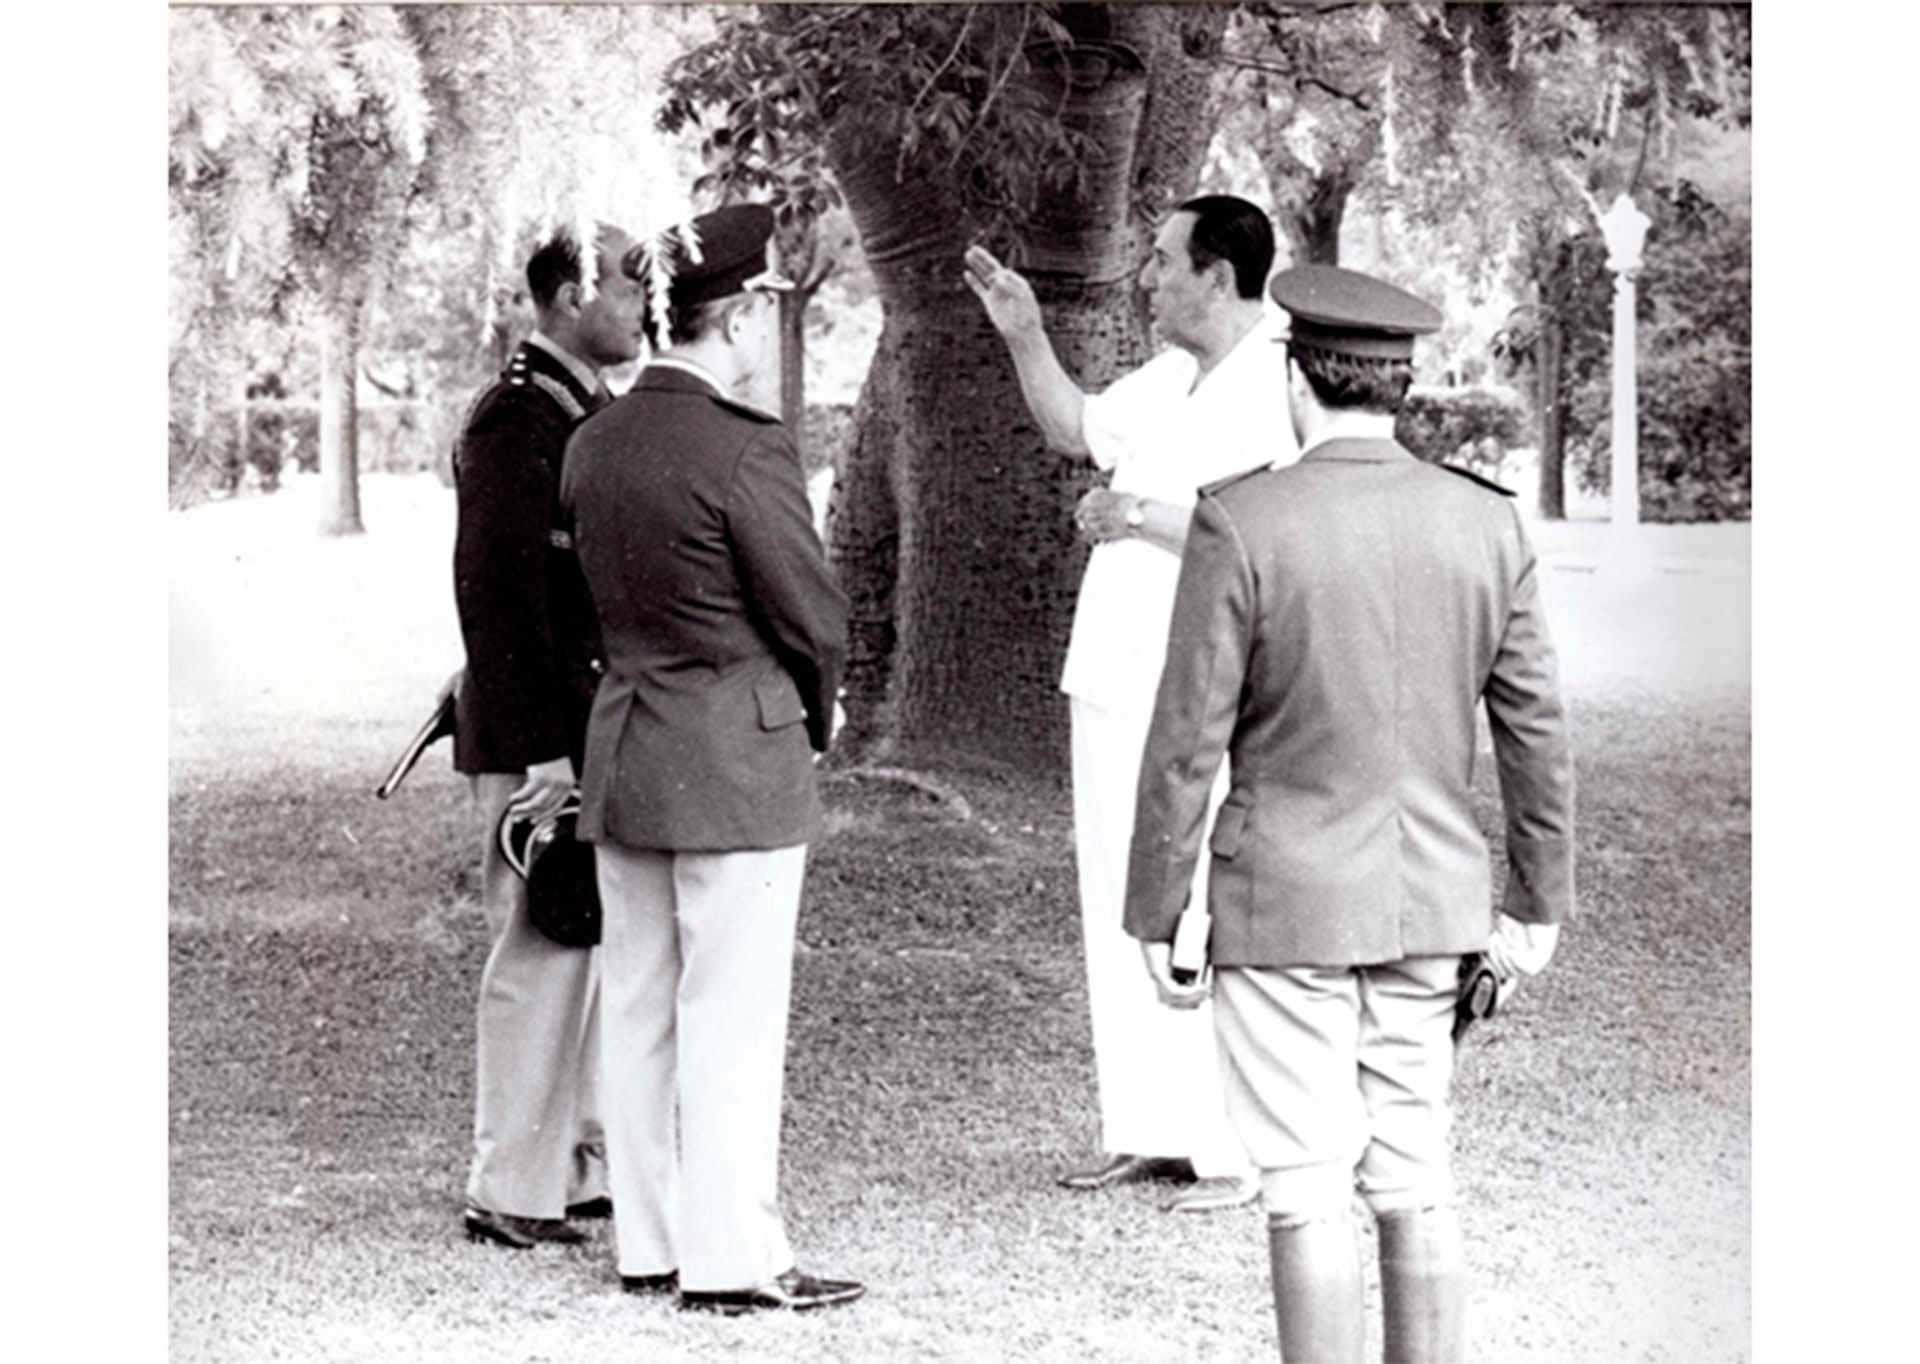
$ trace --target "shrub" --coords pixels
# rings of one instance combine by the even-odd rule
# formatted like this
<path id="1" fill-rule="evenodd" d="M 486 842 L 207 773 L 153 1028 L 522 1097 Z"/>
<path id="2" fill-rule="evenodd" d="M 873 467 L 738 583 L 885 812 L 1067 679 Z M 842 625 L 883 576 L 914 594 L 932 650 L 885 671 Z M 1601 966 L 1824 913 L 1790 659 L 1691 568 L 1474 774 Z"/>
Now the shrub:
<path id="1" fill-rule="evenodd" d="M 1410 390 L 1396 424 L 1395 438 L 1423 460 L 1465 468 L 1490 479 L 1498 480 L 1508 450 L 1524 443 L 1525 411 L 1519 396 L 1504 389 L 1416 387 Z"/>

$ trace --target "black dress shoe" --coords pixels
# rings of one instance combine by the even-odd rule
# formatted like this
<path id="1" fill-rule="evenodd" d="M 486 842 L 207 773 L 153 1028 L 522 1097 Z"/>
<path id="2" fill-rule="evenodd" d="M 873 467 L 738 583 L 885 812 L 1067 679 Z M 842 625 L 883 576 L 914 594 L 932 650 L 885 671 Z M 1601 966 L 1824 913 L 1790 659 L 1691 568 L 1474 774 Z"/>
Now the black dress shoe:
<path id="1" fill-rule="evenodd" d="M 819 1279 L 792 1268 L 770 1284 L 750 1289 L 723 1291 L 681 1291 L 679 1304 L 685 1309 L 715 1312 L 731 1316 L 764 1309 L 806 1310 L 853 1302 L 865 1293 L 864 1286 L 856 1282 Z"/>
<path id="2" fill-rule="evenodd" d="M 613 1206 L 610 1198 L 605 1195 L 595 1198 L 567 1205 L 564 1216 L 570 1220 L 601 1220 L 611 1218 L 613 1211 Z"/>
<path id="3" fill-rule="evenodd" d="M 470 1240 L 488 1242 L 514 1249 L 528 1249 L 540 1243 L 577 1244 L 587 1240 L 586 1234 L 558 1219 L 534 1219 L 469 1207 L 464 1214 L 465 1230 Z"/>
<path id="4" fill-rule="evenodd" d="M 1191 1183 L 1196 1177 L 1190 1160 L 1183 1158 L 1166 1158 L 1116 1154 L 1099 1166 L 1086 1170 L 1070 1172 L 1059 1177 L 1057 1182 L 1063 1187 L 1081 1191 L 1099 1190 L 1126 1183 L 1156 1180 Z"/>
<path id="5" fill-rule="evenodd" d="M 663 1274 L 634 1276 L 621 1275 L 621 1284 L 623 1291 L 633 1294 L 671 1293 L 678 1288 L 677 1271 L 669 1271 Z"/>

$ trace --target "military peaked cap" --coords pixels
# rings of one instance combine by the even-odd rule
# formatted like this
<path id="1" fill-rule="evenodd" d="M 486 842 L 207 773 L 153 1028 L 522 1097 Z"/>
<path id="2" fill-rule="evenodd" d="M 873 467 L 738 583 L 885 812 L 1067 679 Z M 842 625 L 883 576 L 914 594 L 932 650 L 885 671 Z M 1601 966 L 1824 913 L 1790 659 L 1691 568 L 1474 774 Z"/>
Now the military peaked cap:
<path id="1" fill-rule="evenodd" d="M 682 309 L 750 290 L 787 290 L 795 287 L 771 263 L 768 247 L 776 225 L 773 211 L 764 204 L 731 205 L 694 218 L 691 223 L 669 229 L 664 240 L 671 280 L 670 303 Z M 649 245 L 641 244 L 630 249 L 623 258 L 622 269 L 632 278 L 646 280 L 651 266 Z"/>
<path id="2" fill-rule="evenodd" d="M 1268 290 L 1274 302 L 1291 315 L 1291 341 L 1330 352 L 1368 358 L 1403 359 L 1412 357 L 1414 336 L 1435 331 L 1443 324 L 1442 314 L 1433 306 L 1386 282 L 1358 272 L 1324 265 L 1303 265 L 1274 275 Z"/>

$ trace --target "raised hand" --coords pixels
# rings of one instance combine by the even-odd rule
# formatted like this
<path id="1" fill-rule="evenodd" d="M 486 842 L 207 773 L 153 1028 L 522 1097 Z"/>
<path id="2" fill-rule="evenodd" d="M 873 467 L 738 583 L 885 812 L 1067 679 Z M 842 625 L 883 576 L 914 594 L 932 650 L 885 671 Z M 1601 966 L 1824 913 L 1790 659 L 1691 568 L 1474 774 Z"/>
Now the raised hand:
<path id="1" fill-rule="evenodd" d="M 1040 309 L 1029 284 L 1024 277 L 1003 265 L 985 247 L 974 245 L 965 252 L 965 281 L 982 303 L 996 329 L 1005 337 L 1042 333 L 1043 325 Z"/>

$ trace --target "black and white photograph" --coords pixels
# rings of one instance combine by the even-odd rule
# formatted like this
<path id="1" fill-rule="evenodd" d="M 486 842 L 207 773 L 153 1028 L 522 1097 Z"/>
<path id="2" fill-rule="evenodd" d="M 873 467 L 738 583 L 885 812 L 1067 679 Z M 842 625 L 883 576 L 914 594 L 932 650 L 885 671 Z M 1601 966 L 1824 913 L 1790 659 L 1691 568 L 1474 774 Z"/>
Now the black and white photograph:
<path id="1" fill-rule="evenodd" d="M 166 8 L 166 502 L 157 537 L 165 620 L 165 1351 L 176 1364 L 657 1361 L 1413 1364 L 1739 1364 L 1773 1357 L 1755 1324 L 1754 653 L 1754 33 L 1796 11 L 1714 3 L 170 4 Z M 1798 939 L 1790 1009 L 1833 1011 L 1866 964 Z M 1768 513 L 1857 455 L 1781 450 Z M 157 430 L 140 430 L 141 497 L 157 502 Z M 1827 1142 L 1878 1153 L 1867 1122 Z"/>

